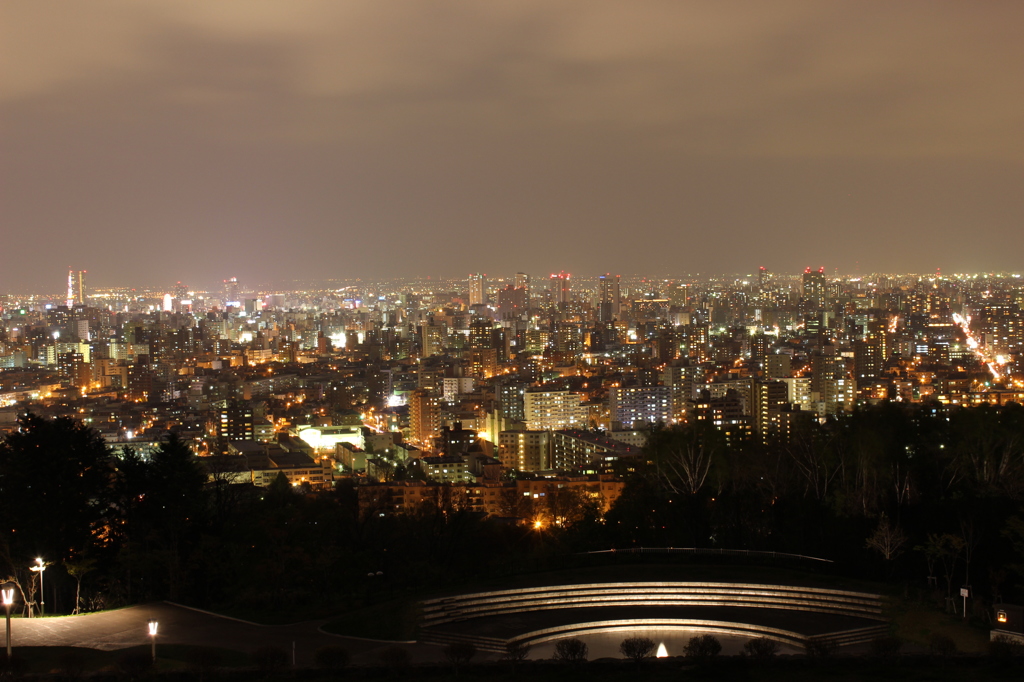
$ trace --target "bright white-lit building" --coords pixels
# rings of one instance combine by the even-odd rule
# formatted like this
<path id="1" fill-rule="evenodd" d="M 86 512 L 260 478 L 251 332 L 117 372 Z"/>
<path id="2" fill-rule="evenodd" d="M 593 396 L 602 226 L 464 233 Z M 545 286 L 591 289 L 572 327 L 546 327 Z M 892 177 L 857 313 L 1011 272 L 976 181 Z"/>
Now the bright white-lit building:
<path id="1" fill-rule="evenodd" d="M 527 430 L 537 431 L 582 428 L 587 429 L 589 410 L 582 402 L 581 395 L 567 390 L 554 391 L 528 390 L 524 395 L 524 412 Z"/>
<path id="2" fill-rule="evenodd" d="M 358 426 L 299 426 L 296 430 L 296 435 L 313 448 L 317 450 L 328 450 L 333 451 L 338 443 L 346 443 L 364 449 L 365 444 L 362 427 Z"/>

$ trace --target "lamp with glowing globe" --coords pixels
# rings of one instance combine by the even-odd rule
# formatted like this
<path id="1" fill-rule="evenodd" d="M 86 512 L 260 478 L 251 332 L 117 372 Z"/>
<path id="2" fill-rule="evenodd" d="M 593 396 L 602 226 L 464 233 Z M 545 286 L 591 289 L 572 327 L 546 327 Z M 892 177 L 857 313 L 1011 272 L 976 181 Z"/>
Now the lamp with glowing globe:
<path id="1" fill-rule="evenodd" d="M 14 583 L 7 582 L 0 589 L 0 593 L 5 610 L 6 620 L 6 650 L 8 661 L 12 656 L 11 617 L 11 609 L 13 604 L 14 598 L 15 587 Z"/>
<path id="2" fill-rule="evenodd" d="M 39 574 L 39 590 L 40 594 L 39 613 L 39 617 L 44 615 L 45 598 L 43 577 L 47 565 L 42 558 L 37 558 L 35 565 L 29 567 L 31 571 Z"/>
<path id="3" fill-rule="evenodd" d="M 158 621 L 154 619 L 148 620 L 148 633 L 151 639 L 151 654 L 153 662 L 156 663 L 156 641 L 158 629 Z"/>

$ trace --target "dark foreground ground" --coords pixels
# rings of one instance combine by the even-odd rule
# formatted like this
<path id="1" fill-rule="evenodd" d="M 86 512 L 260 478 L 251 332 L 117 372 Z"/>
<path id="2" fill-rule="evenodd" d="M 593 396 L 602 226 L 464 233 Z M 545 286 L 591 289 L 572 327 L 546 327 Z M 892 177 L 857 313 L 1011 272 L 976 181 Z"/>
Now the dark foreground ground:
<path id="1" fill-rule="evenodd" d="M 1020 679 L 1024 672 L 1024 659 L 977 656 L 872 658 L 839 656 L 827 660 L 787 657 L 758 661 L 741 657 L 726 657 L 699 665 L 682 658 L 644 661 L 640 666 L 623 660 L 602 659 L 573 666 L 553 661 L 530 661 L 514 666 L 505 662 L 469 663 L 456 673 L 451 665 L 439 663 L 354 665 L 335 670 L 277 665 L 255 665 L 251 657 L 224 657 L 214 666 L 208 656 L 196 655 L 200 649 L 179 647 L 165 652 L 154 669 L 148 662 L 149 648 L 139 647 L 111 652 L 40 647 L 22 650 L 22 664 L 0 674 L 0 680 L 57 680 L 166 681 L 205 680 L 224 682 L 241 682 L 245 680 L 289 681 L 370 680 L 411 679 L 427 681 L 458 680 L 462 682 L 493 680 L 512 682 L 594 682 L 626 680 L 715 680 L 784 681 L 909 680 L 913 681 L 1006 680 Z"/>

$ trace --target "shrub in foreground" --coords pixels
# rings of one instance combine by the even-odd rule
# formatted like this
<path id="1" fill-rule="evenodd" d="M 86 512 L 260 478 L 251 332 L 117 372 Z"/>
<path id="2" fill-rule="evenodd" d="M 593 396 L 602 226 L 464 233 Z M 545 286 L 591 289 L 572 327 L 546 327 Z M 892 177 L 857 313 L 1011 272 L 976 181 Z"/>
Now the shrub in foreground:
<path id="1" fill-rule="evenodd" d="M 630 637 L 625 639 L 620 643 L 619 650 L 622 655 L 638 664 L 651 655 L 655 648 L 656 644 L 652 639 L 645 637 Z"/>
<path id="2" fill-rule="evenodd" d="M 460 666 L 467 664 L 476 655 L 477 651 L 476 646 L 470 642 L 454 642 L 446 647 L 444 653 L 446 660 L 452 665 L 454 673 L 458 675 Z"/>
<path id="3" fill-rule="evenodd" d="M 503 659 L 511 662 L 516 665 L 526 659 L 531 648 L 529 644 L 518 641 L 510 641 L 506 643 L 506 650 Z"/>
<path id="4" fill-rule="evenodd" d="M 576 665 L 581 664 L 587 660 L 589 652 L 588 644 L 578 639 L 567 639 L 557 642 L 555 649 L 555 658 L 560 661 Z"/>
<path id="5" fill-rule="evenodd" d="M 744 645 L 744 653 L 749 656 L 756 659 L 766 659 L 776 656 L 780 650 L 781 646 L 777 641 L 764 637 L 759 637 L 747 641 Z"/>
<path id="6" fill-rule="evenodd" d="M 721 652 L 722 648 L 720 641 L 714 636 L 710 634 L 706 634 L 691 637 L 684 649 L 686 657 L 698 662 L 705 662 L 710 660 L 716 656 Z"/>

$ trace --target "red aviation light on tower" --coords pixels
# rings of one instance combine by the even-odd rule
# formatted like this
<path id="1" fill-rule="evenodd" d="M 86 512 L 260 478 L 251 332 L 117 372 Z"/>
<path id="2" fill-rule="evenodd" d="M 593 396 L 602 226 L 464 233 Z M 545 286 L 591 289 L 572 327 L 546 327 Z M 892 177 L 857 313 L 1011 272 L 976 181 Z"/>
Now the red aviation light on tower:
<path id="1" fill-rule="evenodd" d="M 821 274 L 825 273 L 824 272 L 824 268 L 822 267 L 820 267 L 818 271 Z"/>
<path id="2" fill-rule="evenodd" d="M 811 273 L 811 269 L 810 267 L 806 267 L 804 272 L 807 274 Z"/>

